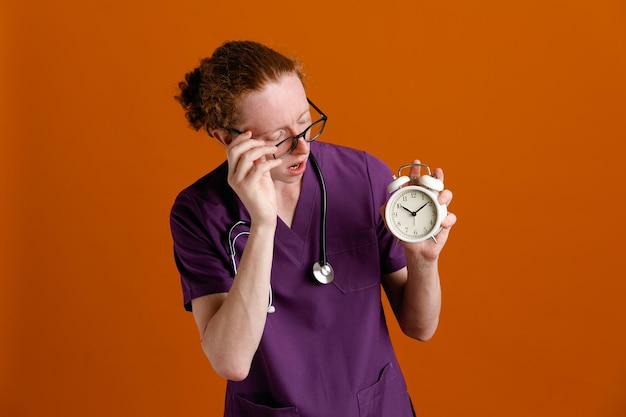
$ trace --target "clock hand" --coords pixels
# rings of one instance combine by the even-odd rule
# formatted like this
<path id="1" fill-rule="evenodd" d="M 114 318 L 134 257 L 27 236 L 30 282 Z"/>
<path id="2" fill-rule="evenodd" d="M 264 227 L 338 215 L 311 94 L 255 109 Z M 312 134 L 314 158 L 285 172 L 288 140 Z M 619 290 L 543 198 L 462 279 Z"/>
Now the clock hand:
<path id="1" fill-rule="evenodd" d="M 415 216 L 417 212 L 418 212 L 430 203 L 427 203 L 423 205 L 417 210 L 413 213 L 411 213 Z"/>
<path id="2" fill-rule="evenodd" d="M 417 212 L 414 212 L 410 210 L 402 205 L 399 206 L 404 209 L 410 213 L 411 213 L 412 216 L 415 216 Z"/>

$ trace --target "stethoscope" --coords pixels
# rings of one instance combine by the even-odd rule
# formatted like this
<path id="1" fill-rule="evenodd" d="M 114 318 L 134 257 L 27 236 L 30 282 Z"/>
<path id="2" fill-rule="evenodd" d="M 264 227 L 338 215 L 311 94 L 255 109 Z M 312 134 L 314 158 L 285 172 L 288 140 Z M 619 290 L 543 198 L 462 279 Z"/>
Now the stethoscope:
<path id="1" fill-rule="evenodd" d="M 318 162 L 311 152 L 308 159 L 311 161 L 320 185 L 321 193 L 321 212 L 320 235 L 320 244 L 321 260 L 313 264 L 312 273 L 315 279 L 322 284 L 327 284 L 333 281 L 334 277 L 334 271 L 327 259 L 326 240 L 327 202 L 327 193 L 324 180 Z M 233 274 L 233 278 L 237 272 L 237 268 L 235 258 L 236 255 L 235 244 L 238 238 L 249 235 L 250 231 L 240 231 L 233 237 L 234 231 L 239 227 L 244 226 L 250 228 L 251 222 L 243 220 L 237 220 L 229 227 L 228 234 L 228 250 Z M 273 304 L 273 292 L 270 283 L 269 300 L 267 311 L 271 313 L 275 312 L 275 308 Z"/>

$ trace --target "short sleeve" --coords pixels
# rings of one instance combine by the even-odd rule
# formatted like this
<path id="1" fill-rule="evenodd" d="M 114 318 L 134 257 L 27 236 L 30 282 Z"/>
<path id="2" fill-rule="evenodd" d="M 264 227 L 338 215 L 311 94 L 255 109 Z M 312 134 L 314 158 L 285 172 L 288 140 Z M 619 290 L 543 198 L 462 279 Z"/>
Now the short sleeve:
<path id="1" fill-rule="evenodd" d="M 366 153 L 366 158 L 367 170 L 371 187 L 375 212 L 377 221 L 376 230 L 379 246 L 381 271 L 383 274 L 394 272 L 406 266 L 406 259 L 404 253 L 404 248 L 398 243 L 393 235 L 387 230 L 382 217 L 379 213 L 380 208 L 384 205 L 389 197 L 387 188 L 393 179 L 393 173 L 385 163 L 369 154 Z"/>
<path id="2" fill-rule="evenodd" d="M 185 309 L 191 312 L 191 300 L 201 296 L 229 291 L 233 280 L 230 274 L 227 254 L 225 245 L 221 243 L 219 227 L 219 215 L 215 215 L 205 201 L 201 201 L 191 190 L 184 190 L 177 197 L 171 211 L 170 218 L 170 224 L 173 241 L 174 256 L 177 268 L 180 274 Z"/>

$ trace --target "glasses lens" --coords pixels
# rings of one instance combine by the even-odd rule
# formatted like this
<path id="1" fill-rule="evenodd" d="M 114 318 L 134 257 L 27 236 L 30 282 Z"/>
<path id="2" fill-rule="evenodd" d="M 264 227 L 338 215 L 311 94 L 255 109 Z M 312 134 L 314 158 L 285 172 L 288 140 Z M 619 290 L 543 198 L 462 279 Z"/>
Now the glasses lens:
<path id="1" fill-rule="evenodd" d="M 321 119 L 312 124 L 307 132 L 306 136 L 306 140 L 309 142 L 316 140 L 321 134 L 324 128 L 325 124 L 325 120 Z"/>
<path id="2" fill-rule="evenodd" d="M 302 134 L 295 137 L 289 138 L 281 142 L 277 146 L 277 150 L 273 157 L 276 159 L 280 159 L 286 157 L 294 151 L 298 145 L 299 138 L 300 138 Z M 304 134 L 304 137 L 307 142 L 311 142 L 317 139 L 321 134 L 324 128 L 325 124 L 325 120 L 321 119 L 309 126 Z"/>
<path id="3" fill-rule="evenodd" d="M 292 153 L 295 148 L 296 148 L 298 143 L 298 139 L 292 137 L 282 142 L 277 145 L 277 150 L 273 157 L 276 159 L 280 159 L 285 157 Z"/>

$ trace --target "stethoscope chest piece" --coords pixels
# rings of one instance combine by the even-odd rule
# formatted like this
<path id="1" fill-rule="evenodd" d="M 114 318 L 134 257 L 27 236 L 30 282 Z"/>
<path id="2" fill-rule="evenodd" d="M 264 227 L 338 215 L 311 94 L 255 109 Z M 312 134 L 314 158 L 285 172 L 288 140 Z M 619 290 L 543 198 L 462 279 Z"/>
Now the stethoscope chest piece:
<path id="1" fill-rule="evenodd" d="M 313 266 L 313 275 L 317 281 L 323 284 L 327 284 L 332 282 L 334 278 L 334 271 L 332 267 L 329 263 L 325 263 L 323 266 L 320 262 L 316 262 Z"/>

